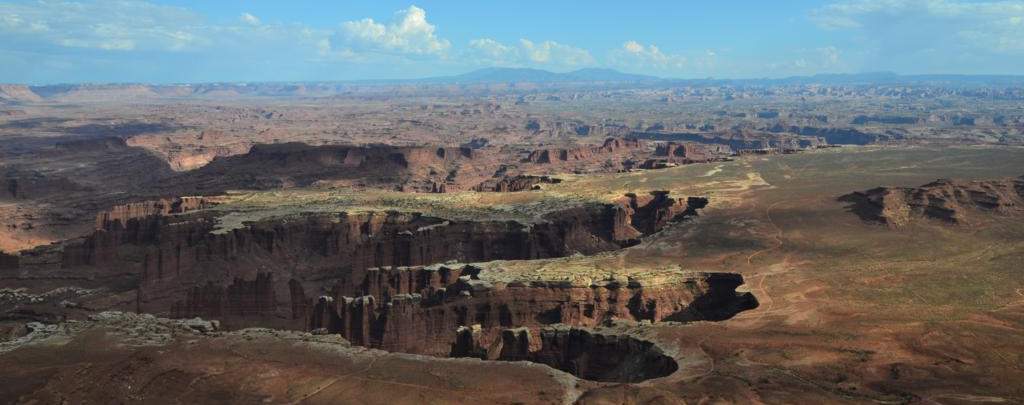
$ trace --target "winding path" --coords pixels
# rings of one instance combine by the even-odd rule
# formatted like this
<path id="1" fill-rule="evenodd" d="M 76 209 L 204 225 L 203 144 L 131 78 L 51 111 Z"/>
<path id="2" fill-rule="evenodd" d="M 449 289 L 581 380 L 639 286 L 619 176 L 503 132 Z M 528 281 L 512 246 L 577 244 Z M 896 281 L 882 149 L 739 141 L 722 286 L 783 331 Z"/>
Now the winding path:
<path id="1" fill-rule="evenodd" d="M 771 237 L 774 241 L 776 245 L 756 251 L 747 257 L 747 266 L 753 267 L 752 261 L 756 256 L 780 249 L 785 245 L 782 239 L 783 231 L 774 221 L 771 216 L 771 210 L 785 201 L 778 201 L 768 206 L 765 210 L 765 214 L 769 224 L 775 229 L 775 233 Z M 758 319 L 762 318 L 774 308 L 774 300 L 764 287 L 764 283 L 768 276 L 777 273 L 769 271 L 761 274 L 756 288 L 760 293 L 759 298 L 768 299 L 768 305 L 763 311 L 759 311 Z"/>

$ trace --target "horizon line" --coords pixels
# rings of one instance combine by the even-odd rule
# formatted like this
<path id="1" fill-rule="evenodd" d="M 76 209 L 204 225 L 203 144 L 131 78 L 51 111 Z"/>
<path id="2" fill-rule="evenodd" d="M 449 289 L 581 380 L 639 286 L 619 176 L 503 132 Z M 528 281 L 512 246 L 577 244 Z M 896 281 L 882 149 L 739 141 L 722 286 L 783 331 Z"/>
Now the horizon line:
<path id="1" fill-rule="evenodd" d="M 345 79 L 273 80 L 223 81 L 167 82 L 124 81 L 120 82 L 95 82 L 89 81 L 67 82 L 31 83 L 0 81 L 0 85 L 17 85 L 31 87 L 43 87 L 69 85 L 140 85 L 163 86 L 220 85 L 228 84 L 237 85 L 260 84 L 387 84 L 409 82 L 421 82 L 434 80 L 455 79 L 475 73 L 491 70 L 524 71 L 542 72 L 557 75 L 565 75 L 586 71 L 604 71 L 617 74 L 647 77 L 649 82 L 655 81 L 666 82 L 708 82 L 777 81 L 811 79 L 827 76 L 855 78 L 859 76 L 882 75 L 891 77 L 917 79 L 946 77 L 990 79 L 997 78 L 1024 80 L 1024 74 L 1009 74 L 989 73 L 981 74 L 959 73 L 900 73 L 892 71 L 868 71 L 852 73 L 823 72 L 806 75 L 793 75 L 774 77 L 765 76 L 757 77 L 712 77 L 694 78 L 672 77 L 622 71 L 617 69 L 600 67 L 588 67 L 565 71 L 556 71 L 531 67 L 509 67 L 494 66 L 480 68 L 461 73 L 413 78 Z M 642 80 L 610 80 L 588 79 L 589 80 L 546 81 L 550 83 L 582 83 L 591 82 L 638 83 Z M 454 83 L 450 84 L 493 83 L 535 83 L 539 81 L 523 80 L 486 80 L 485 81 Z M 427 85 L 436 83 L 421 83 Z"/>

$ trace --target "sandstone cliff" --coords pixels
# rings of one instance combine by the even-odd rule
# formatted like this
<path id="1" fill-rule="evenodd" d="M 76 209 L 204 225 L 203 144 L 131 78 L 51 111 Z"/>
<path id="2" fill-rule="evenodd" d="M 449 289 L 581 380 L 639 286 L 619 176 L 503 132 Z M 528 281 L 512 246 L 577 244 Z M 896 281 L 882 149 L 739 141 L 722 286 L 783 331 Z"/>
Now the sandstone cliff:
<path id="1" fill-rule="evenodd" d="M 560 179 L 543 176 L 519 175 L 517 176 L 512 176 L 495 179 L 490 179 L 473 187 L 473 191 L 500 192 L 515 192 L 531 190 L 539 188 L 541 184 L 556 184 L 561 182 Z"/>
<path id="2" fill-rule="evenodd" d="M 881 187 L 861 192 L 856 192 L 842 196 L 838 200 L 850 203 L 850 210 L 865 220 L 882 223 L 894 228 L 903 227 L 918 219 L 931 219 L 953 224 L 962 224 L 969 223 L 972 216 L 984 212 L 1005 215 L 1024 213 L 1024 177 L 1019 178 L 981 181 L 963 181 L 943 179 L 915 188 L 899 188 Z"/>
<path id="3" fill-rule="evenodd" d="M 42 100 L 42 98 L 31 90 L 28 86 L 11 84 L 0 84 L 0 101 L 19 102 L 38 102 Z"/>
<path id="4" fill-rule="evenodd" d="M 615 320 L 643 321 L 694 320 L 688 314 L 707 310 L 702 305 L 714 301 L 716 310 L 731 311 L 725 319 L 738 312 L 758 306 L 750 293 L 739 294 L 734 290 L 743 280 L 712 274 L 695 274 L 681 282 L 596 280 L 585 283 L 502 282 L 489 280 L 487 275 L 471 265 L 442 266 L 371 268 L 360 287 L 354 290 L 336 287 L 333 294 L 320 297 L 309 317 L 309 328 L 340 334 L 355 344 L 395 351 L 443 356 L 448 354 L 503 359 L 529 358 L 543 343 L 541 331 L 545 326 L 559 324 L 593 327 Z M 508 328 L 519 328 L 526 336 L 506 337 Z"/>
<path id="5" fill-rule="evenodd" d="M 615 202 L 571 207 L 545 214 L 541 221 L 526 225 L 513 221 L 459 221 L 401 212 L 319 213 L 297 214 L 250 222 L 233 229 L 218 229 L 218 210 L 209 210 L 215 199 L 191 197 L 127 204 L 98 215 L 95 233 L 79 241 L 32 254 L 57 256 L 51 263 L 69 272 L 117 279 L 134 287 L 134 300 L 120 308 L 170 317 L 218 319 L 227 329 L 255 326 L 337 333 L 355 344 L 398 352 L 540 362 L 588 378 L 611 381 L 636 381 L 673 372 L 675 366 L 648 343 L 627 338 L 593 336 L 583 330 L 547 332 L 553 324 L 594 327 L 620 319 L 635 322 L 721 320 L 758 305 L 752 294 L 734 291 L 743 281 L 739 275 L 691 273 L 641 278 L 602 276 L 565 281 L 527 280 L 496 268 L 436 263 L 556 258 L 580 253 L 588 255 L 629 246 L 641 238 L 694 215 L 707 204 L 706 198 L 674 198 L 664 191 L 627 195 Z M 7 271 L 20 271 L 18 257 L 3 256 L 0 265 Z"/>
<path id="6" fill-rule="evenodd" d="M 630 151 L 640 149 L 644 147 L 643 141 L 632 138 L 609 138 L 600 146 L 584 146 L 572 148 L 562 148 L 540 149 L 531 151 L 524 161 L 537 164 L 548 164 L 560 162 L 585 161 L 601 156 L 607 156 L 618 154 L 626 153 Z"/>
<path id="7" fill-rule="evenodd" d="M 630 195 L 612 203 L 575 206 L 544 214 L 538 222 L 527 225 L 514 221 L 485 221 L 451 220 L 403 212 L 317 213 L 296 214 L 250 222 L 234 229 L 219 229 L 219 216 L 224 212 L 205 209 L 216 203 L 215 197 L 188 197 L 127 204 L 97 215 L 95 232 L 82 239 L 23 253 L 33 264 L 58 266 L 68 273 L 86 273 L 101 277 L 117 277 L 122 284 L 136 284 L 137 294 L 132 310 L 179 317 L 206 316 L 218 318 L 233 326 L 272 324 L 279 327 L 302 328 L 316 298 L 326 291 L 339 290 L 349 294 L 364 282 L 366 269 L 393 266 L 419 266 L 450 261 L 470 262 L 550 258 L 607 251 L 633 245 L 639 238 L 661 230 L 670 223 L 696 214 L 707 202 L 701 198 L 676 199 L 661 191 L 642 196 Z"/>
<path id="8" fill-rule="evenodd" d="M 318 183 L 372 186 L 412 191 L 439 192 L 467 189 L 492 176 L 497 168 L 495 159 L 483 151 L 466 147 L 451 148 L 439 147 L 405 147 L 386 145 L 333 145 L 313 146 L 301 143 L 257 144 L 245 154 L 227 157 L 219 157 L 195 171 L 182 173 L 169 182 L 174 189 L 198 193 L 213 193 L 236 188 L 263 189 L 314 185 Z"/>

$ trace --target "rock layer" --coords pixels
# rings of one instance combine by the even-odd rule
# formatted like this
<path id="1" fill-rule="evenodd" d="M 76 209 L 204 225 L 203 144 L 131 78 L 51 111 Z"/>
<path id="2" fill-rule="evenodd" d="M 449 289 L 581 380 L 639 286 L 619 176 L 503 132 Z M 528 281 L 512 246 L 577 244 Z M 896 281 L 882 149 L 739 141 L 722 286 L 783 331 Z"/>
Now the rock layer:
<path id="1" fill-rule="evenodd" d="M 357 345 L 416 354 L 535 361 L 601 381 L 635 381 L 672 373 L 676 364 L 647 343 L 628 337 L 597 336 L 579 329 L 548 331 L 550 326 L 595 327 L 612 321 L 719 320 L 758 305 L 752 295 L 735 292 L 743 277 L 719 274 L 675 274 L 669 278 L 590 277 L 559 281 L 508 276 L 504 270 L 470 265 L 429 265 L 451 261 L 485 262 L 503 259 L 542 259 L 620 249 L 675 222 L 693 216 L 708 203 L 704 198 L 677 199 L 660 190 L 643 195 L 629 194 L 612 203 L 583 205 L 546 213 L 540 221 L 528 225 L 513 221 L 458 221 L 400 212 L 322 213 L 297 214 L 251 222 L 235 229 L 218 229 L 218 210 L 207 210 L 217 199 L 193 197 L 127 204 L 97 216 L 97 230 L 84 240 L 64 246 L 57 263 L 71 273 L 87 267 L 136 284 L 132 310 L 169 317 L 219 319 L 227 329 L 254 326 L 307 330 L 340 335 Z M 4 259 L 2 265 L 17 270 L 18 261 Z"/>
<path id="2" fill-rule="evenodd" d="M 995 213 L 1005 215 L 1017 214 L 1024 211 L 1024 177 L 1013 179 L 974 181 L 963 181 L 943 179 L 915 188 L 897 188 L 881 187 L 861 192 L 856 192 L 842 196 L 838 200 L 850 203 L 850 210 L 865 220 L 885 224 L 894 228 L 903 227 L 919 219 L 930 219 L 952 224 L 964 224 L 970 222 L 970 217 L 981 212 Z"/>
<path id="3" fill-rule="evenodd" d="M 138 286 L 133 310 L 175 317 L 215 317 L 231 326 L 272 325 L 291 328 L 306 328 L 308 315 L 319 296 L 332 291 L 353 294 L 364 281 L 369 268 L 400 266 L 420 266 L 451 261 L 470 262 L 563 257 L 578 253 L 590 254 L 617 249 L 634 244 L 637 238 L 656 232 L 674 221 L 694 215 L 707 201 L 698 197 L 680 201 L 661 191 L 647 196 L 629 196 L 616 203 L 582 205 L 544 214 L 537 222 L 448 220 L 414 213 L 384 212 L 298 214 L 251 222 L 234 229 L 219 229 L 219 212 L 201 209 L 216 202 L 211 198 L 180 198 L 124 205 L 98 216 L 96 231 L 82 239 L 21 254 L 35 265 L 57 266 L 69 274 L 78 273 L 117 278 L 120 284 Z M 27 268 L 19 269 L 17 260 L 3 260 L 9 272 L 26 273 Z"/>
<path id="4" fill-rule="evenodd" d="M 562 181 L 559 179 L 553 178 L 546 176 L 518 175 L 519 176 L 504 177 L 497 179 L 490 179 L 472 188 L 474 191 L 497 192 L 515 192 L 531 190 L 539 188 L 541 184 L 556 184 Z"/>
<path id="5" fill-rule="evenodd" d="M 584 283 L 562 282 L 511 282 L 491 281 L 481 274 L 481 269 L 470 265 L 442 266 L 369 269 L 361 287 L 354 291 L 338 285 L 333 294 L 320 297 L 309 319 L 311 329 L 323 328 L 332 333 L 339 333 L 355 344 L 395 351 L 441 356 L 448 355 L 495 358 L 523 356 L 525 352 L 538 350 L 540 329 L 549 325 L 562 324 L 586 327 L 593 327 L 615 320 L 643 321 L 694 320 L 689 314 L 711 311 L 711 302 L 721 316 L 704 318 L 708 320 L 721 320 L 758 305 L 752 295 L 734 291 L 743 281 L 738 275 L 694 274 L 678 282 L 643 282 L 636 280 L 594 280 Z M 520 328 L 531 336 L 509 338 L 505 329 Z M 501 346 L 514 340 L 518 346 Z"/>

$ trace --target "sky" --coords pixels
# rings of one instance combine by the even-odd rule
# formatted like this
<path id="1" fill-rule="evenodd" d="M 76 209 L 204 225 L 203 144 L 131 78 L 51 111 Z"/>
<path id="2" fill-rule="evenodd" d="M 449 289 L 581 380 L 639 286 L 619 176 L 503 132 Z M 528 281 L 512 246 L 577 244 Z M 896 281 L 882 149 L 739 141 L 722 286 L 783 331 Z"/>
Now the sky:
<path id="1" fill-rule="evenodd" d="M 594 67 L 674 78 L 754 78 L 820 74 L 889 71 L 904 74 L 1024 74 L 1024 0 L 976 1 L 966 0 L 592 1 L 426 1 L 198 0 L 0 0 L 0 82 L 33 84 L 131 82 L 166 83 L 401 79 L 451 75 L 486 67 L 529 67 L 561 72 Z"/>

